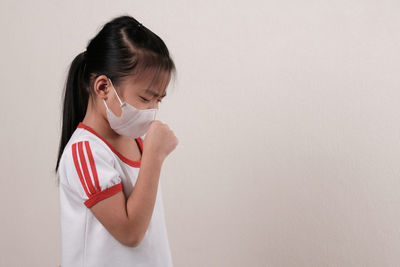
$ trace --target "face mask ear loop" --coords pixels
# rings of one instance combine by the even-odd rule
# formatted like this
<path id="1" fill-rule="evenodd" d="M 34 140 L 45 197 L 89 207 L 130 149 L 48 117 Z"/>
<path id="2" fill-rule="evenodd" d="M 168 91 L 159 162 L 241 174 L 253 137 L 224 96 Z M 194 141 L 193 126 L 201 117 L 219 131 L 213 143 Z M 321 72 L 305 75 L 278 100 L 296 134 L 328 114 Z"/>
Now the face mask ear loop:
<path id="1" fill-rule="evenodd" d="M 105 100 L 103 98 L 103 101 L 107 109 L 108 110 L 109 110 L 108 106 Z"/>
<path id="2" fill-rule="evenodd" d="M 121 100 L 118 95 L 118 94 L 115 89 L 115 88 L 112 83 L 110 78 L 108 78 L 114 90 L 119 101 L 121 106 L 123 105 L 122 101 Z"/>

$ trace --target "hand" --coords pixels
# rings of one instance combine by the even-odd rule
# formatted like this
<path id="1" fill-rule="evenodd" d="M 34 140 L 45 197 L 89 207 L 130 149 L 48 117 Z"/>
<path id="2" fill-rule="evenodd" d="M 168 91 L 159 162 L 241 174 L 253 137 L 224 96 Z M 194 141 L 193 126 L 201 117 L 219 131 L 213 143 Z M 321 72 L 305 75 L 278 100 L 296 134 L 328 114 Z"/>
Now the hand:
<path id="1" fill-rule="evenodd" d="M 162 161 L 175 149 L 178 143 L 178 140 L 173 132 L 168 125 L 158 120 L 153 120 L 145 136 L 143 144 L 144 154 L 148 153 L 154 155 L 152 156 L 158 157 Z"/>

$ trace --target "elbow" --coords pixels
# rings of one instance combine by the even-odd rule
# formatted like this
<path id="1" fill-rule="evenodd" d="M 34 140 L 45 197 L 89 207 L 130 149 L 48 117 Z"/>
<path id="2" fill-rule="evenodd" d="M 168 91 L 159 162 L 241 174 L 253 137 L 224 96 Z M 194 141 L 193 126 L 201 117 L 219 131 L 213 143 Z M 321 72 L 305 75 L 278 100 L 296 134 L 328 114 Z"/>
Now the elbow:
<path id="1" fill-rule="evenodd" d="M 124 243 L 125 246 L 132 247 L 137 247 L 137 243 L 138 245 L 137 239 L 133 238 L 132 238 L 128 240 Z"/>
<path id="2" fill-rule="evenodd" d="M 138 235 L 134 236 L 136 238 L 132 238 L 128 243 L 128 246 L 131 247 L 136 247 L 140 245 L 143 239 L 143 236 L 136 236 Z"/>
<path id="3" fill-rule="evenodd" d="M 124 245 L 130 247 L 137 247 L 141 242 L 142 241 L 136 238 L 133 238 L 124 242 Z"/>
<path id="4" fill-rule="evenodd" d="M 123 243 L 124 246 L 131 247 L 136 247 L 137 246 L 136 243 L 137 242 L 127 241 Z"/>
<path id="5" fill-rule="evenodd" d="M 119 240 L 121 244 L 125 245 L 123 246 L 132 247 L 136 247 L 138 243 L 137 240 L 136 235 L 129 234 L 125 234 L 123 240 Z"/>
<path id="6" fill-rule="evenodd" d="M 123 240 L 122 244 L 129 247 L 136 247 L 140 245 L 145 235 L 145 232 L 139 231 L 138 232 L 138 227 L 131 223 L 127 222 L 124 226 L 122 232 Z"/>
<path id="7" fill-rule="evenodd" d="M 130 232 L 130 233 L 126 235 L 126 240 L 124 240 L 123 244 L 126 246 L 131 247 L 135 247 L 139 246 L 143 238 L 143 235 L 139 235 L 136 233 L 134 233 Z"/>
<path id="8" fill-rule="evenodd" d="M 142 234 L 131 235 L 133 238 L 128 242 L 128 246 L 132 247 L 136 247 L 140 245 L 144 237 L 144 233 Z"/>

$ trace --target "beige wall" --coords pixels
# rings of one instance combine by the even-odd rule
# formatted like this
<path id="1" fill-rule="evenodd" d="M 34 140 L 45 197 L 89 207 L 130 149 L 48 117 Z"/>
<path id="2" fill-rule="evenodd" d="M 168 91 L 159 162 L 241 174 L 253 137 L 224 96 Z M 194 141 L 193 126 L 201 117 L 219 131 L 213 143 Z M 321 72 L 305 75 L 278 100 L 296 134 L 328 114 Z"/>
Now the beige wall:
<path id="1" fill-rule="evenodd" d="M 0 3 L 1 36 L 0 63 L 1 82 L 0 115 L 1 169 L 0 192 L 1 209 L 0 232 L 0 266 L 57 266 L 60 261 L 60 231 L 58 191 L 53 173 L 60 134 L 60 98 L 69 63 L 86 45 L 102 25 L 113 17 L 125 13 L 132 15 L 163 38 L 170 50 L 178 68 L 178 78 L 167 97 L 160 106 L 160 119 L 172 128 L 181 143 L 165 162 L 161 179 L 169 236 L 175 267 L 198 266 L 232 267 L 253 266 L 400 266 L 400 93 L 399 88 L 400 52 L 400 3 L 396 1 L 369 0 L 325 1 L 145 1 L 4 1 Z"/>

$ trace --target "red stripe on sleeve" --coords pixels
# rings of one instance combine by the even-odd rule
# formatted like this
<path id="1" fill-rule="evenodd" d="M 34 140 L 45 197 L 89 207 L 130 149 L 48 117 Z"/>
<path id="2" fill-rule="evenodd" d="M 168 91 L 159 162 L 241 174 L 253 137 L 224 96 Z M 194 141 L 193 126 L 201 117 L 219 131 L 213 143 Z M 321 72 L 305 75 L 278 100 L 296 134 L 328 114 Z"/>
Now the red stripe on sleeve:
<path id="1" fill-rule="evenodd" d="M 97 172 L 94 159 L 92 154 L 90 146 L 88 141 L 85 141 L 85 145 L 89 160 L 90 163 L 93 176 L 97 190 L 97 191 L 101 191 L 101 189 L 99 183 Z"/>
<path id="2" fill-rule="evenodd" d="M 90 208 L 95 204 L 100 201 L 113 195 L 123 190 L 122 183 L 118 183 L 100 192 L 99 192 L 94 195 L 89 199 L 84 202 L 85 205 L 89 208 Z"/>
<path id="3" fill-rule="evenodd" d="M 90 197 L 90 195 L 88 191 L 84 181 L 83 178 L 79 163 L 77 155 L 76 147 L 76 143 L 72 144 L 72 153 L 75 166 L 77 172 L 81 183 L 87 196 Z"/>
<path id="4" fill-rule="evenodd" d="M 93 183 L 89 172 L 87 167 L 86 160 L 83 149 L 83 141 L 79 142 L 78 143 L 78 148 L 80 160 L 82 167 L 82 168 L 86 183 L 91 194 L 95 194 L 96 192 L 95 188 L 93 187 Z"/>

